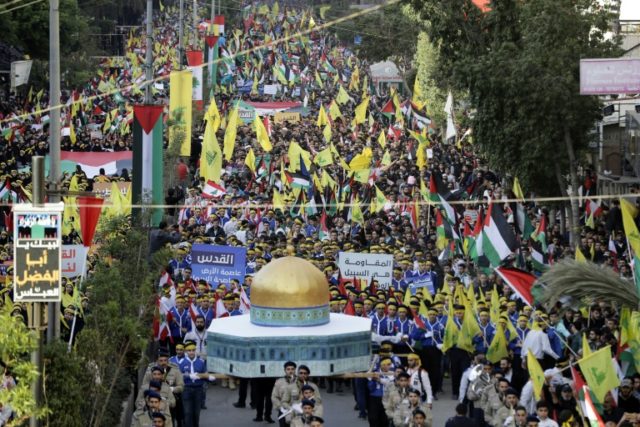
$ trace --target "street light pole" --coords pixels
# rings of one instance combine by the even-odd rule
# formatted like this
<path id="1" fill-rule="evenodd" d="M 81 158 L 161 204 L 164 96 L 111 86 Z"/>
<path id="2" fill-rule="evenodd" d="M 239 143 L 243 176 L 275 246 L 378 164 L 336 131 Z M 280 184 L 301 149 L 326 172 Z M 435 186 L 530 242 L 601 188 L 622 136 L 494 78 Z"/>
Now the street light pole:
<path id="1" fill-rule="evenodd" d="M 146 81 L 145 92 L 145 104 L 148 105 L 152 104 L 152 95 L 151 88 L 153 77 L 153 4 L 153 0 L 147 0 L 146 20 L 147 18 L 146 27 L 146 65 L 145 76 Z"/>
<path id="2" fill-rule="evenodd" d="M 49 46 L 50 50 L 49 67 L 49 104 L 51 109 L 49 113 L 50 117 L 49 130 L 49 156 L 50 160 L 49 175 L 49 181 L 53 184 L 54 190 L 58 189 L 61 174 L 60 167 L 60 140 L 61 136 L 60 113 L 60 55 L 59 32 L 59 0 L 50 0 L 49 22 L 50 28 L 50 35 Z M 48 303 L 48 316 L 47 341 L 51 342 L 60 336 L 60 303 L 53 303 Z M 59 201 L 58 196 L 51 196 L 51 202 L 55 202 Z"/>

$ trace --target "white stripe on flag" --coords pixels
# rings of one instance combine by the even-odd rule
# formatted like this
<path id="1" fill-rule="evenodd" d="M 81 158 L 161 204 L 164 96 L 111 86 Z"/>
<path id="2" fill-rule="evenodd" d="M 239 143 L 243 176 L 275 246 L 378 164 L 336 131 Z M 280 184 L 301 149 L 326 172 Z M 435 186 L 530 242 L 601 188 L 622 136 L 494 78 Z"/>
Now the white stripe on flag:
<path id="1" fill-rule="evenodd" d="M 491 218 L 489 226 L 484 228 L 489 238 L 490 243 L 493 247 L 502 260 L 509 256 L 512 252 L 505 241 L 493 219 Z"/>
<path id="2" fill-rule="evenodd" d="M 153 131 L 147 133 L 142 129 L 142 184 L 141 189 L 143 201 L 148 197 L 150 200 L 153 189 Z"/>

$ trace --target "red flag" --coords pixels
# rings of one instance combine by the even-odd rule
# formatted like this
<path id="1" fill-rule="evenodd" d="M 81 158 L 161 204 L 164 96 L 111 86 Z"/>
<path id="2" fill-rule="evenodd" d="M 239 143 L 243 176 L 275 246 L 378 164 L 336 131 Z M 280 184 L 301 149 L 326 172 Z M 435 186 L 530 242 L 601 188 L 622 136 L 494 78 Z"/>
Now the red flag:
<path id="1" fill-rule="evenodd" d="M 531 291 L 533 285 L 537 279 L 535 276 L 527 272 L 516 268 L 503 267 L 499 267 L 494 270 L 512 289 L 522 300 L 530 306 L 533 306 L 534 300 Z"/>
<path id="2" fill-rule="evenodd" d="M 349 298 L 347 304 L 345 307 L 344 314 L 348 315 L 355 316 L 355 309 L 353 303 Z"/>
<path id="3" fill-rule="evenodd" d="M 362 288 L 361 290 L 360 280 L 354 276 L 353 280 L 354 286 L 358 292 L 361 292 Z"/>
<path id="4" fill-rule="evenodd" d="M 265 115 L 263 121 L 264 126 L 266 131 L 267 131 L 268 136 L 271 137 L 272 135 L 272 128 L 270 120 L 268 115 Z"/>
<path id="5" fill-rule="evenodd" d="M 98 221 L 99 220 L 104 200 L 100 198 L 88 197 L 78 197 L 77 199 L 79 207 L 82 240 L 85 247 L 90 247 L 93 239 Z"/>
<path id="6" fill-rule="evenodd" d="M 413 316 L 413 319 L 415 324 L 419 329 L 426 330 L 426 326 L 423 321 L 419 314 L 412 307 L 411 311 Z"/>
<path id="7" fill-rule="evenodd" d="M 377 293 L 377 289 L 375 285 L 373 277 L 372 278 L 369 287 L 369 292 L 371 295 L 375 295 Z"/>

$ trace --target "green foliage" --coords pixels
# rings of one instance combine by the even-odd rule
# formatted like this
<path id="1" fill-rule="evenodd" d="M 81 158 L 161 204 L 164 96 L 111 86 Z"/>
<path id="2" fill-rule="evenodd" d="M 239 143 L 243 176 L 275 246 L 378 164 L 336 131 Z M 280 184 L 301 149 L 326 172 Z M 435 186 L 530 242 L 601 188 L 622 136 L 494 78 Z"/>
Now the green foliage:
<path id="1" fill-rule="evenodd" d="M 581 96 L 579 92 L 579 59 L 585 57 L 592 58 L 618 56 L 616 40 L 608 41 L 604 36 L 611 16 L 593 0 L 542 0 L 522 2 L 517 0 L 494 0 L 491 4 L 492 11 L 485 15 L 468 0 L 452 0 L 445 2 L 435 0 L 415 1 L 411 3 L 429 23 L 426 27 L 428 35 L 438 50 L 437 62 L 431 73 L 439 78 L 440 86 L 468 90 L 471 106 L 475 110 L 472 122 L 475 139 L 492 167 L 519 177 L 523 187 L 542 195 L 557 195 L 567 184 L 558 178 L 568 173 L 575 174 L 575 164 L 570 163 L 569 158 L 587 147 L 589 133 L 600 112 L 598 98 Z M 558 186 L 550 186 L 548 182 L 556 182 Z"/>
<path id="2" fill-rule="evenodd" d="M 48 412 L 44 406 L 38 407 L 31 390 L 31 385 L 40 374 L 37 366 L 30 362 L 30 353 L 37 347 L 37 337 L 35 333 L 28 330 L 22 321 L 18 318 L 11 316 L 11 309 L 10 305 L 4 305 L 0 310 L 0 355 L 0 359 L 5 365 L 16 381 L 17 385 L 10 390 L 6 389 L 0 389 L 0 403 L 9 405 L 15 413 L 16 420 L 8 425 L 19 425 L 33 415 L 41 418 Z"/>
<path id="3" fill-rule="evenodd" d="M 444 108 L 446 101 L 447 93 L 440 85 L 440 79 L 436 68 L 439 61 L 439 53 L 437 48 L 431 42 L 428 35 L 423 31 L 418 35 L 417 49 L 414 60 L 415 66 L 417 69 L 416 75 L 419 79 L 422 92 L 426 101 L 426 106 L 427 114 L 433 121 L 441 126 L 446 126 L 446 115 L 444 112 Z M 411 89 L 413 89 L 413 82 L 411 82 Z"/>
<path id="4" fill-rule="evenodd" d="M 63 349 L 55 347 L 48 349 L 47 371 L 60 374 L 46 376 L 47 393 L 53 412 L 50 418 L 53 425 L 76 425 L 89 426 L 118 425 L 123 401 L 129 393 L 145 348 L 149 341 L 151 320 L 154 308 L 153 289 L 154 272 L 158 271 L 156 264 L 147 262 L 147 236 L 144 230 L 132 229 L 126 218 L 116 217 L 106 223 L 96 237 L 100 245 L 97 264 L 92 275 L 85 284 L 90 293 L 90 309 L 86 316 L 84 328 L 78 336 L 73 351 L 64 358 L 56 357 Z M 83 398 L 73 401 L 79 404 L 79 425 L 73 422 L 54 424 L 53 420 L 67 409 L 62 401 L 55 400 L 52 396 L 65 396 L 69 393 L 74 396 L 79 394 Z"/>
<path id="5" fill-rule="evenodd" d="M 47 345 L 44 350 L 44 368 L 45 384 L 44 397 L 47 407 L 51 410 L 51 415 L 47 417 L 46 422 L 47 427 L 83 427 L 84 414 L 89 408 L 90 403 L 86 399 L 86 392 L 79 385 L 91 384 L 94 380 L 85 362 L 74 353 L 68 354 L 66 344 L 59 341 Z"/>
<path id="6" fill-rule="evenodd" d="M 380 9 L 374 12 L 364 14 L 354 19 L 333 26 L 339 39 L 349 44 L 353 44 L 354 36 L 358 35 L 362 36 L 362 45 L 352 47 L 357 50 L 360 56 L 364 57 L 371 63 L 394 58 L 400 64 L 409 64 L 416 51 L 417 42 L 416 34 L 420 27 L 420 24 L 405 14 L 399 11 L 397 5 L 392 5 Z M 354 12 L 353 9 L 341 10 L 333 7 L 327 14 L 327 20 L 335 18 L 336 14 L 343 15 Z"/>

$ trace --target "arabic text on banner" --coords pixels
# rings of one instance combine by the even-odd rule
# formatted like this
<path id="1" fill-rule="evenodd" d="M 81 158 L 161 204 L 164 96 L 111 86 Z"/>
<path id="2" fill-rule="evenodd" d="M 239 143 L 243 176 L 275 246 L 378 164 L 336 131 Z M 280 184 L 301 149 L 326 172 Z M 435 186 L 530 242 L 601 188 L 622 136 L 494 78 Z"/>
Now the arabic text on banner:
<path id="1" fill-rule="evenodd" d="M 62 263 L 61 265 L 62 277 L 71 278 L 82 276 L 86 263 L 88 248 L 80 244 L 74 245 L 62 245 Z"/>
<path id="2" fill-rule="evenodd" d="M 191 259 L 192 275 L 195 280 L 204 279 L 214 287 L 223 282 L 228 287 L 232 279 L 236 279 L 241 283 L 243 282 L 246 270 L 246 248 L 242 247 L 220 246 L 201 244 L 196 244 L 192 246 Z"/>
<path id="3" fill-rule="evenodd" d="M 380 288 L 388 288 L 392 282 L 393 260 L 393 255 L 386 254 L 353 253 L 347 252 L 340 252 L 339 257 L 338 264 L 342 277 L 346 279 L 355 277 L 360 279 L 365 278 L 370 282 L 372 278 L 378 281 Z"/>

